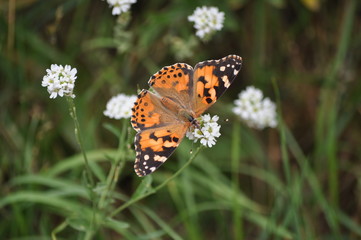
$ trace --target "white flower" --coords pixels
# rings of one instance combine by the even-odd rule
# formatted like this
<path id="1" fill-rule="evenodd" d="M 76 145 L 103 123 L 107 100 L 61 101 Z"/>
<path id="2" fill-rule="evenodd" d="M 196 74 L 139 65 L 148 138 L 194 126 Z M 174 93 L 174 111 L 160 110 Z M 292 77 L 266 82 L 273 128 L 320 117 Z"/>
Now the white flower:
<path id="1" fill-rule="evenodd" d="M 224 12 L 220 12 L 218 8 L 216 7 L 208 7 L 205 6 L 201 7 L 197 7 L 192 16 L 188 16 L 188 21 L 193 22 L 194 22 L 194 27 L 197 31 L 196 34 L 199 38 L 204 39 L 206 39 L 210 37 L 213 33 L 222 29 L 224 20 Z"/>
<path id="2" fill-rule="evenodd" d="M 128 96 L 124 94 L 118 94 L 110 99 L 107 103 L 106 108 L 107 109 L 103 112 L 106 117 L 117 119 L 126 118 L 130 118 L 132 114 L 132 110 L 131 110 L 133 106 L 135 101 L 137 100 L 137 96 L 135 95 Z"/>
<path id="3" fill-rule="evenodd" d="M 186 134 L 187 138 L 196 142 L 199 140 L 202 145 L 206 146 L 211 147 L 216 144 L 216 142 L 217 138 L 221 135 L 220 132 L 220 127 L 221 127 L 217 122 L 219 118 L 217 115 L 216 115 L 212 117 L 208 114 L 206 114 L 197 119 L 197 120 L 200 126 L 200 129 L 192 125 L 187 132 Z"/>
<path id="4" fill-rule="evenodd" d="M 112 15 L 120 15 L 121 13 L 129 11 L 131 4 L 137 3 L 135 2 L 138 0 L 107 0 L 107 1 L 111 8 L 112 7 L 113 7 L 112 11 Z"/>
<path id="5" fill-rule="evenodd" d="M 240 97 L 236 100 L 234 102 L 236 106 L 233 108 L 233 112 L 240 117 L 242 121 L 246 123 L 249 127 L 258 129 L 262 129 L 266 127 L 271 127 L 273 128 L 277 126 L 276 111 L 276 107 L 274 103 L 268 98 L 263 98 L 263 94 L 262 91 L 252 86 L 249 86 L 237 96 Z"/>
<path id="6" fill-rule="evenodd" d="M 47 91 L 49 92 L 50 96 L 50 98 L 55 98 L 59 95 L 60 97 L 67 96 L 74 98 L 75 96 L 73 92 L 74 87 L 76 78 L 77 70 L 76 68 L 71 68 L 71 66 L 67 65 L 64 68 L 62 65 L 52 64 L 50 68 L 51 69 L 46 69 L 47 75 L 44 76 L 42 81 L 42 85 L 43 87 L 47 87 Z"/>

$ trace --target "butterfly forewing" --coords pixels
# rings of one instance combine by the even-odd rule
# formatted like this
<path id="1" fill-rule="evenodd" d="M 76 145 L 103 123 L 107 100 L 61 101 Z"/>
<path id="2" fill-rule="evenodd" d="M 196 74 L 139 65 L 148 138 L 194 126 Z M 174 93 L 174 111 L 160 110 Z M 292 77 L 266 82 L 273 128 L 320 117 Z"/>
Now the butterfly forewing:
<path id="1" fill-rule="evenodd" d="M 203 113 L 203 112 L 216 102 L 219 97 L 227 90 L 235 78 L 241 68 L 242 62 L 242 58 L 236 55 L 230 55 L 218 60 L 210 60 L 198 63 L 195 67 L 193 76 L 195 88 L 194 87 L 193 109 L 197 117 Z"/>
<path id="2" fill-rule="evenodd" d="M 170 66 L 164 67 L 159 71 L 151 77 L 148 83 L 160 96 L 169 98 L 181 106 L 190 109 L 193 97 L 193 69 L 190 65 L 183 63 L 178 63 Z"/>

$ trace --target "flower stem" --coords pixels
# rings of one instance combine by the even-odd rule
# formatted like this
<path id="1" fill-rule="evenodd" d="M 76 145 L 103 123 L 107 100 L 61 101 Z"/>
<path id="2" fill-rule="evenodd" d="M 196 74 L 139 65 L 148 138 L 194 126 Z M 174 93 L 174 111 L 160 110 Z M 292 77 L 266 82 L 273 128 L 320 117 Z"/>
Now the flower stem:
<path id="1" fill-rule="evenodd" d="M 72 118 L 74 122 L 75 128 L 75 134 L 76 138 L 81 150 L 85 163 L 86 174 L 87 178 L 88 184 L 90 183 L 90 187 L 93 188 L 95 185 L 92 173 L 89 166 L 89 162 L 85 151 L 84 148 L 82 138 L 81 139 L 80 126 L 77 117 L 76 108 L 73 99 L 70 97 L 65 98 L 67 99 L 69 108 L 70 115 Z"/>
<path id="2" fill-rule="evenodd" d="M 125 152 L 126 142 L 126 135 L 127 127 L 129 123 L 128 119 L 123 119 L 122 124 L 122 129 L 119 138 L 118 150 L 114 160 L 112 163 L 106 182 L 106 188 L 102 193 L 102 194 L 98 203 L 98 208 L 101 209 L 104 207 L 106 198 L 113 189 L 121 171 L 121 170 L 124 165 L 125 157 L 124 150 Z"/>
<path id="3" fill-rule="evenodd" d="M 116 215 L 117 214 L 128 207 L 142 199 L 146 198 L 146 197 L 155 193 L 159 190 L 165 186 L 172 180 L 178 176 L 184 169 L 190 165 L 190 164 L 204 147 L 202 144 L 200 147 L 198 147 L 196 151 L 191 156 L 187 162 L 174 174 L 163 182 L 153 189 L 152 189 L 144 194 L 135 198 L 131 199 L 115 210 L 111 215 L 112 216 Z"/>
<path id="4" fill-rule="evenodd" d="M 240 190 L 239 189 L 240 185 L 239 174 L 239 164 L 241 152 L 241 131 L 239 122 L 234 122 L 233 125 L 232 141 L 231 150 L 231 165 L 233 170 L 232 172 L 233 194 L 233 210 L 233 229 L 234 239 L 243 240 L 244 236 L 242 217 L 242 206 L 237 202 L 237 198 L 239 194 Z"/>
<path id="5" fill-rule="evenodd" d="M 94 181 L 92 173 L 89 166 L 89 162 L 86 154 L 81 136 L 80 127 L 77 117 L 76 108 L 73 99 L 70 97 L 66 97 L 68 103 L 70 116 L 71 116 L 74 122 L 75 130 L 75 134 L 76 138 L 81 150 L 85 163 L 85 170 L 86 180 L 87 182 L 86 186 L 88 189 L 90 197 L 91 203 L 92 201 L 93 214 L 91 222 L 91 225 L 86 232 L 85 238 L 83 239 L 87 240 L 91 240 L 94 234 L 94 232 L 95 231 L 91 230 L 96 228 L 96 219 L 95 212 L 96 214 L 95 208 L 96 210 L 95 194 L 93 190 L 95 186 L 95 181 Z"/>

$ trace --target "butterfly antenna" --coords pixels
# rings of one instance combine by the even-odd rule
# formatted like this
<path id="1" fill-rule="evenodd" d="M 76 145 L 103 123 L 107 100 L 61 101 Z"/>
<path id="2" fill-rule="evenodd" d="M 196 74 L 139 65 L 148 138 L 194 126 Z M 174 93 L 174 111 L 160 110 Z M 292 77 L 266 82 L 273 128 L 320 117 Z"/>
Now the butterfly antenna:
<path id="1" fill-rule="evenodd" d="M 200 126 L 198 129 L 202 134 L 204 137 L 204 134 L 201 129 Z"/>
<path id="2" fill-rule="evenodd" d="M 137 84 L 137 92 L 138 94 L 141 90 L 139 86 L 139 84 Z"/>

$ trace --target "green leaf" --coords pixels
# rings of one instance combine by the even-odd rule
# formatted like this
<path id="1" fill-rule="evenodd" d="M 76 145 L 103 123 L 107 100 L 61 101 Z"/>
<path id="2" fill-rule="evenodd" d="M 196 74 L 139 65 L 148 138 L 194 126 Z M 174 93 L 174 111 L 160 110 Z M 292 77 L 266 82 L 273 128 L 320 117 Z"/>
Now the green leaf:
<path id="1" fill-rule="evenodd" d="M 104 123 L 103 126 L 103 127 L 112 133 L 117 137 L 120 135 L 120 131 L 118 127 L 117 129 L 117 127 L 113 125 L 108 123 Z"/>
<path id="2" fill-rule="evenodd" d="M 76 183 L 72 182 L 62 179 L 40 175 L 23 175 L 12 179 L 11 184 L 14 186 L 21 186 L 25 185 L 25 186 L 38 184 L 37 185 L 49 187 L 58 190 L 62 190 L 65 194 L 69 195 L 70 194 L 87 198 L 88 196 L 84 187 Z M 59 193 L 62 191 L 58 191 Z"/>
<path id="3" fill-rule="evenodd" d="M 144 178 L 135 191 L 131 198 L 132 199 L 134 199 L 142 196 L 150 191 L 154 191 L 154 190 L 151 185 L 151 184 L 153 180 L 151 175 L 149 175 L 145 177 Z"/>
<path id="4" fill-rule="evenodd" d="M 88 230 L 91 226 L 91 220 L 80 215 L 74 215 L 68 218 L 67 219 L 67 223 L 73 228 L 79 231 L 83 231 L 84 232 Z"/>
<path id="5" fill-rule="evenodd" d="M 130 225 L 126 222 L 121 221 L 110 218 L 108 218 L 104 221 L 103 225 L 104 225 L 118 232 L 118 233 L 122 233 L 123 232 L 122 230 L 126 228 L 129 228 Z"/>
<path id="6" fill-rule="evenodd" d="M 84 160 L 82 154 L 78 154 L 71 157 L 64 159 L 50 169 L 45 173 L 48 176 L 54 176 L 62 174 L 64 172 L 69 171 L 73 171 L 75 167 L 76 168 L 80 167 L 84 167 Z M 87 154 L 89 162 L 93 162 L 108 161 L 108 159 L 104 156 L 110 156 L 114 157 L 116 155 L 117 151 L 118 150 L 108 149 L 98 149 L 100 150 L 91 151 L 87 152 Z"/>
<path id="7" fill-rule="evenodd" d="M 23 202 L 24 203 L 34 203 L 46 205 L 54 208 L 54 211 L 59 213 L 60 215 L 67 216 L 71 213 L 82 209 L 82 214 L 88 217 L 91 216 L 91 209 L 83 206 L 85 205 L 80 202 L 76 202 L 60 198 L 58 193 L 55 196 L 54 192 L 49 193 L 43 192 L 45 191 L 40 192 L 28 191 L 20 191 L 15 193 L 10 194 L 0 199 L 0 208 L 4 207 L 11 204 L 15 204 Z"/>

